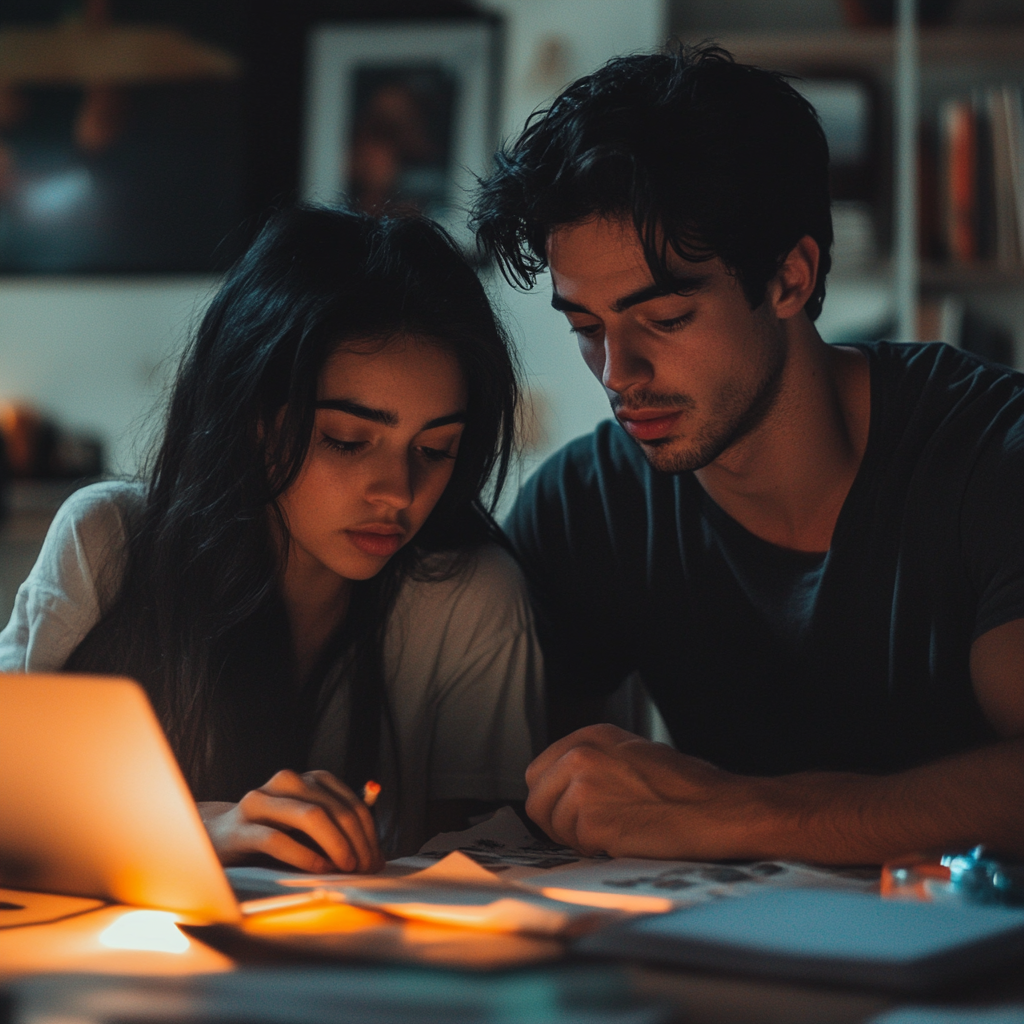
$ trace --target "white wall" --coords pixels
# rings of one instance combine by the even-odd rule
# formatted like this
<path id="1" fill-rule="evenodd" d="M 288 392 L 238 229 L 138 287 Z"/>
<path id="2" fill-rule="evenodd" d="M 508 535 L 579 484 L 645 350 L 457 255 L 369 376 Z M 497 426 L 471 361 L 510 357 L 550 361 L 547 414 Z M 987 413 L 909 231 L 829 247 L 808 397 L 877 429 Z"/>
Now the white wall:
<path id="1" fill-rule="evenodd" d="M 54 417 L 61 425 L 100 437 L 106 446 L 108 469 L 118 473 L 133 473 L 174 358 L 217 280 L 204 277 L 163 279 L 0 279 L 0 399 L 26 400 Z"/>
<path id="2" fill-rule="evenodd" d="M 546 105 L 569 82 L 595 69 L 613 56 L 655 49 L 663 44 L 668 34 L 664 0 L 486 0 L 480 5 L 501 14 L 506 20 L 506 75 L 502 108 L 502 135 L 510 139 L 518 135 L 531 111 Z M 550 309 L 550 282 L 545 274 L 530 293 L 517 292 L 494 273 L 488 282 L 491 295 L 514 333 L 527 373 L 527 382 L 537 398 L 542 436 L 540 445 L 528 454 L 521 471 L 525 475 L 545 456 L 609 416 L 609 406 L 599 383 L 586 370 L 564 316 Z"/>
<path id="3" fill-rule="evenodd" d="M 0 399 L 25 399 L 58 418 L 62 424 L 99 435 L 107 446 L 109 468 L 118 473 L 134 470 L 147 416 L 159 397 L 166 370 L 215 284 L 214 278 L 125 279 L 84 279 L 0 278 Z M 660 46 L 666 31 L 662 0 L 486 0 L 482 5 L 506 17 L 506 79 L 503 100 L 503 134 L 517 134 L 531 110 L 551 99 L 563 85 L 615 55 Z M 532 294 L 518 294 L 499 281 L 491 281 L 494 298 L 507 312 L 532 384 L 547 411 L 543 455 L 587 430 L 607 414 L 607 404 L 597 383 L 586 373 L 563 318 L 548 307 L 550 287 L 543 279 Z M 552 61 L 551 41 L 560 41 Z"/>

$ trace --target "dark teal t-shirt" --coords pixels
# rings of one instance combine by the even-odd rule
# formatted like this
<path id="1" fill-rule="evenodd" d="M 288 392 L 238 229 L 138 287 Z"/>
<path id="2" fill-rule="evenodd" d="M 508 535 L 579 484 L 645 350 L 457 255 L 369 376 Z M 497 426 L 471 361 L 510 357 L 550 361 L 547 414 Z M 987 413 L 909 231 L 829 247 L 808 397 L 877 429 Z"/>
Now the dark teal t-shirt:
<path id="1" fill-rule="evenodd" d="M 973 694 L 968 671 L 972 640 L 999 625 L 1024 616 L 1024 378 L 942 344 L 903 345 L 881 342 L 861 346 L 870 361 L 871 417 L 866 454 L 837 521 L 830 550 L 820 556 L 781 549 L 749 533 L 709 499 L 692 473 L 664 474 L 651 470 L 637 445 L 612 421 L 554 454 L 525 486 L 506 525 L 532 587 L 550 688 L 566 696 L 607 696 L 634 670 L 639 671 L 679 748 L 730 770 L 765 775 L 811 769 L 890 772 L 994 739 Z"/>

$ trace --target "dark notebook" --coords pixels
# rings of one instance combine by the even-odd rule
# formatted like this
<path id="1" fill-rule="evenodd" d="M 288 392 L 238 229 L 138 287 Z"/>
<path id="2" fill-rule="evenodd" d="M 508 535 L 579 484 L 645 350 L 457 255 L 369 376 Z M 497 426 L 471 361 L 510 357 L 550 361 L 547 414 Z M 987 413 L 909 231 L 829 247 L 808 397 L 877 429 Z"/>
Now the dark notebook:
<path id="1" fill-rule="evenodd" d="M 721 900 L 661 915 L 646 917 L 584 937 L 573 946 L 580 953 L 616 956 L 699 969 L 766 975 L 780 979 L 865 986 L 916 992 L 942 987 L 1024 957 L 1024 911 L 955 901 L 932 903 L 887 900 L 873 895 L 796 888 Z"/>

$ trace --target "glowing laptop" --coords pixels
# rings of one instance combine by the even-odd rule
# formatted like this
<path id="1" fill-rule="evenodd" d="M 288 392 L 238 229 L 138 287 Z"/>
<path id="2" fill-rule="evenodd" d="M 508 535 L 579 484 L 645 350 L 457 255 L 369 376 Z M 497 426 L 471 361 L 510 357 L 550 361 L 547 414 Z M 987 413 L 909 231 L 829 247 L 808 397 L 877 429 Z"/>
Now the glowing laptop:
<path id="1" fill-rule="evenodd" d="M 144 691 L 132 680 L 97 676 L 0 674 L 0 886 L 110 899 L 121 903 L 172 910 L 196 922 L 237 922 L 241 917 L 239 906 L 200 819 L 198 811 Z"/>

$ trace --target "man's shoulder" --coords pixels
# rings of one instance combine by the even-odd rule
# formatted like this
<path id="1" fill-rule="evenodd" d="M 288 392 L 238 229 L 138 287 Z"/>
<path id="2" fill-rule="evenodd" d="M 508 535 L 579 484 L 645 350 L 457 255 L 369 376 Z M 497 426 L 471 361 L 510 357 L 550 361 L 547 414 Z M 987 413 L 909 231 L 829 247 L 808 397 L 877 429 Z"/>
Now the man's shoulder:
<path id="1" fill-rule="evenodd" d="M 872 432 L 877 435 L 874 443 L 894 452 L 898 447 L 906 465 L 941 465 L 940 474 L 952 482 L 961 476 L 955 470 L 956 466 L 966 475 L 979 458 L 1005 457 L 1024 445 L 1024 374 L 942 343 L 906 344 L 878 342 L 863 346 L 871 362 L 872 396 Z"/>
<path id="2" fill-rule="evenodd" d="M 619 487 L 631 480 L 642 486 L 653 472 L 637 446 L 615 422 L 602 421 L 593 431 L 571 441 L 546 459 L 527 483 L 525 490 L 564 491 L 567 487 L 576 490 L 604 490 L 614 480 Z"/>
<path id="3" fill-rule="evenodd" d="M 609 421 L 599 424 L 592 433 L 576 439 L 549 457 L 522 488 L 504 526 L 520 558 L 529 561 L 535 557 L 548 557 L 554 548 L 570 547 L 591 552 L 627 543 L 642 544 L 653 508 L 663 509 L 674 519 L 681 497 L 689 493 L 675 475 L 655 472 L 637 446 L 617 424 Z"/>
<path id="4" fill-rule="evenodd" d="M 868 355 L 872 368 L 872 381 L 881 385 L 881 399 L 890 403 L 902 403 L 909 398 L 955 409 L 965 409 L 978 403 L 994 406 L 1024 402 L 1024 373 L 989 361 L 980 356 L 940 342 L 918 343 L 900 343 L 877 341 L 858 346 Z"/>

